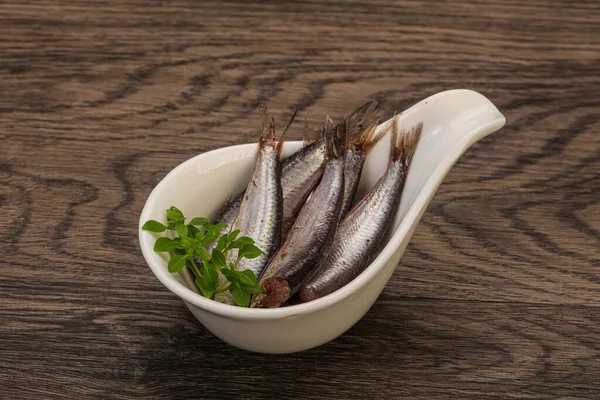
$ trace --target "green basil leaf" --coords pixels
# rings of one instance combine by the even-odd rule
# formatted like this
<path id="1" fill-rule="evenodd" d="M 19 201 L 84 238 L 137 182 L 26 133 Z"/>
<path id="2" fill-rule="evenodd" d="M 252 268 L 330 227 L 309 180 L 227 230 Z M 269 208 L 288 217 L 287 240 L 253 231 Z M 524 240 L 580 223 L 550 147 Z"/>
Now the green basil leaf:
<path id="1" fill-rule="evenodd" d="M 213 291 L 217 288 L 218 284 L 218 273 L 214 265 L 212 264 L 208 264 L 203 270 L 203 275 L 204 273 L 203 279 L 207 287 L 212 288 Z"/>
<path id="2" fill-rule="evenodd" d="M 242 289 L 251 294 L 258 294 L 262 292 L 261 285 L 257 283 L 257 278 L 253 271 L 249 270 L 241 271 L 239 279 L 239 284 Z"/>
<path id="3" fill-rule="evenodd" d="M 188 236 L 188 228 L 185 224 L 181 223 L 175 226 L 175 229 L 179 236 L 183 238 Z"/>
<path id="4" fill-rule="evenodd" d="M 211 254 L 207 251 L 205 247 L 201 246 L 200 246 L 196 248 L 195 256 L 196 254 L 200 259 L 208 261 L 211 257 Z"/>
<path id="5" fill-rule="evenodd" d="M 195 243 L 193 239 L 189 237 L 181 237 L 180 241 L 183 248 L 188 249 L 189 249 L 193 247 Z"/>
<path id="6" fill-rule="evenodd" d="M 194 238 L 201 232 L 198 228 L 190 224 L 187 225 L 188 231 L 188 236 Z"/>
<path id="7" fill-rule="evenodd" d="M 250 294 L 246 292 L 237 285 L 233 285 L 235 286 L 231 289 L 231 293 L 236 305 L 243 307 L 248 307 L 250 303 Z"/>
<path id="8" fill-rule="evenodd" d="M 172 251 L 180 245 L 179 241 L 175 241 L 173 244 L 174 240 L 166 237 L 159 237 L 156 241 L 154 247 L 154 251 L 157 252 L 165 252 Z"/>
<path id="9" fill-rule="evenodd" d="M 167 228 L 166 226 L 159 222 L 154 220 L 149 220 L 142 226 L 142 230 L 144 230 L 152 232 L 164 232 Z"/>
<path id="10" fill-rule="evenodd" d="M 248 237 L 241 237 L 229 243 L 228 249 L 238 248 L 239 249 L 243 248 L 246 245 L 254 244 L 254 240 Z"/>
<path id="11" fill-rule="evenodd" d="M 186 262 L 186 257 L 182 255 L 175 255 L 169 260 L 168 267 L 169 272 L 174 273 L 178 272 L 185 266 Z"/>
<path id="12" fill-rule="evenodd" d="M 207 218 L 199 217 L 195 217 L 187 224 L 189 225 L 198 226 L 202 226 L 210 222 Z"/>
<path id="13" fill-rule="evenodd" d="M 241 284 L 239 285 L 248 293 L 253 295 L 262 293 L 262 289 L 260 285 L 258 284 L 252 285 L 254 286 L 249 286 Z"/>
<path id="14" fill-rule="evenodd" d="M 213 228 L 207 232 L 203 240 L 203 244 L 208 244 L 214 242 L 220 235 L 220 229 L 218 228 Z"/>
<path id="15" fill-rule="evenodd" d="M 196 277 L 195 280 L 196 285 L 199 289 L 204 297 L 208 298 L 212 298 L 214 291 L 211 287 L 207 287 L 204 282 L 203 277 Z"/>
<path id="16" fill-rule="evenodd" d="M 217 266 L 224 267 L 226 266 L 226 259 L 222 252 L 216 249 L 212 249 L 212 260 Z"/>
<path id="17" fill-rule="evenodd" d="M 225 249 L 225 247 L 227 244 L 227 235 L 224 235 L 220 237 L 217 245 L 215 248 L 221 252 Z"/>
<path id="18" fill-rule="evenodd" d="M 244 275 L 249 278 L 254 282 L 257 282 L 257 277 L 253 271 L 249 269 L 247 269 L 239 272 L 243 275 Z"/>
<path id="19" fill-rule="evenodd" d="M 174 206 L 173 206 L 167 210 L 167 218 L 169 223 L 174 223 L 175 225 L 179 223 L 184 223 L 185 219 L 182 212 Z"/>
<path id="20" fill-rule="evenodd" d="M 255 285 L 257 283 L 257 279 L 255 273 L 254 275 L 253 271 L 246 269 L 248 270 L 241 271 L 240 274 L 240 283 L 242 283 L 246 285 L 251 286 Z"/>
<path id="21" fill-rule="evenodd" d="M 238 257 L 242 256 L 248 259 L 253 259 L 258 257 L 263 253 L 259 248 L 252 244 L 246 244 L 239 250 Z"/>
<path id="22" fill-rule="evenodd" d="M 236 237 L 237 237 L 240 232 L 240 230 L 236 230 L 230 233 L 229 234 L 227 238 L 228 242 L 230 242 L 234 241 Z"/>
<path id="23" fill-rule="evenodd" d="M 246 245 L 251 245 L 255 243 L 255 241 L 249 237 L 243 236 L 235 240 L 235 241 L 237 244 Z"/>
<path id="24" fill-rule="evenodd" d="M 225 224 L 215 224 L 207 223 L 203 225 L 203 226 L 206 231 L 209 231 L 213 229 L 217 229 L 220 230 L 227 227 L 229 225 Z"/>
<path id="25" fill-rule="evenodd" d="M 222 267 L 221 272 L 227 279 L 229 281 L 233 283 L 237 282 L 239 279 L 239 272 L 236 271 L 228 268 L 223 268 Z"/>

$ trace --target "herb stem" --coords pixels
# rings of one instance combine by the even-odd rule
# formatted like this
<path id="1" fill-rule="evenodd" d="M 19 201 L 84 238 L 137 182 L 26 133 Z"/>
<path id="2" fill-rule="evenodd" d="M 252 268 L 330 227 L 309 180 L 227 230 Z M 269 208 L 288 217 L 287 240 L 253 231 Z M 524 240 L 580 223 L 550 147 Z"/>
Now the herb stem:
<path id="1" fill-rule="evenodd" d="M 214 294 L 218 294 L 223 292 L 227 290 L 230 284 L 228 281 L 226 282 L 225 282 L 221 285 L 216 288 Z"/>
<path id="2" fill-rule="evenodd" d="M 200 277 L 201 275 L 199 270 L 197 266 L 195 261 L 192 258 L 191 263 L 193 268 L 192 270 L 196 276 L 196 277 Z"/>
<path id="3" fill-rule="evenodd" d="M 237 270 L 238 265 L 241 260 L 243 256 L 244 255 L 239 255 L 234 265 L 233 266 L 233 270 Z"/>

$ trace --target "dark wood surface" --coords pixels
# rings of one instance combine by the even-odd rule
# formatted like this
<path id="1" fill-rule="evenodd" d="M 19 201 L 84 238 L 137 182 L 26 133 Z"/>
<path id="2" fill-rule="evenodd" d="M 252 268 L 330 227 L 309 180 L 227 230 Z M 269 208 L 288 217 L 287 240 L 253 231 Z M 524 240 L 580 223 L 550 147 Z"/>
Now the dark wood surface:
<path id="1" fill-rule="evenodd" d="M 600 398 L 600 4 L 596 1 L 378 1 L 283 3 L 272 1 L 238 2 L 173 1 L 25 1 L 0 3 L 0 235 L 0 399 L 164 398 L 411 398 L 415 399 Z M 471 148 L 448 175 L 424 217 L 394 277 L 370 312 L 345 335 L 322 347 L 297 354 L 274 356 L 251 354 L 222 343 L 201 327 L 177 297 L 165 289 L 148 269 L 137 245 L 138 214 L 152 188 L 170 169 L 194 155 L 223 146 L 254 141 L 257 102 L 264 99 L 281 125 L 295 108 L 314 125 L 327 113 L 338 117 L 370 98 L 380 101 L 387 116 L 432 94 L 450 88 L 472 88 L 488 96 L 508 118 L 507 127 Z M 292 138 L 300 137 L 301 121 L 296 122 Z"/>

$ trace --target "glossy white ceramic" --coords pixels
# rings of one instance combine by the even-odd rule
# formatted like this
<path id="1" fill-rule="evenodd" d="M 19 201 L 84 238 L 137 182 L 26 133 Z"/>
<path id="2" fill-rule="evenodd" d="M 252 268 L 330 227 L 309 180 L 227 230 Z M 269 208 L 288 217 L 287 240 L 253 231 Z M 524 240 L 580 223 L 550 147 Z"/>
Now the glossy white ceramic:
<path id="1" fill-rule="evenodd" d="M 181 275 L 168 273 L 166 256 L 152 251 L 156 235 L 140 229 L 148 219 L 164 220 L 166 209 L 174 204 L 187 216 L 211 216 L 228 196 L 237 194 L 245 188 L 253 167 L 257 145 L 253 144 L 233 146 L 204 153 L 186 161 L 174 169 L 157 185 L 148 198 L 140 217 L 139 239 L 143 254 L 152 271 L 167 288 L 182 299 L 193 314 L 208 330 L 226 342 L 246 350 L 268 353 L 284 353 L 300 351 L 321 345 L 339 336 L 357 322 L 371 307 L 395 270 L 416 227 L 438 187 L 456 161 L 473 143 L 504 126 L 505 118 L 489 100 L 480 94 L 469 90 L 451 90 L 430 96 L 399 115 L 399 128 L 408 128 L 423 121 L 423 133 L 411 166 L 397 214 L 386 239 L 388 243 L 369 267 L 356 279 L 338 291 L 310 303 L 275 309 L 249 309 L 222 304 L 205 298 L 187 286 Z M 357 197 L 366 192 L 384 172 L 388 164 L 389 138 L 385 136 L 373 150 L 366 161 Z M 284 147 L 284 157 L 301 148 L 301 142 L 287 142 Z"/>

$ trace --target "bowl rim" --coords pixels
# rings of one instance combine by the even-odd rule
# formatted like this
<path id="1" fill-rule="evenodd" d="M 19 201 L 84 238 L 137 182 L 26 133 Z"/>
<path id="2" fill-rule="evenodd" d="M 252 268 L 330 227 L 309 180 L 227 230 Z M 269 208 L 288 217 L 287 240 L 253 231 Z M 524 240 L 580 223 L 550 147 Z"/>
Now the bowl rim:
<path id="1" fill-rule="evenodd" d="M 149 267 L 159 280 L 172 292 L 186 302 L 207 312 L 239 320 L 275 320 L 309 314 L 321 310 L 341 301 L 368 284 L 393 256 L 396 249 L 424 211 L 430 199 L 429 194 L 433 188 L 435 192 L 458 157 L 469 147 L 478 140 L 503 126 L 506 118 L 496 109 L 498 117 L 483 125 L 477 127 L 463 137 L 455 152 L 449 152 L 441 159 L 408 208 L 404 217 L 382 250 L 364 271 L 353 280 L 341 288 L 327 295 L 310 302 L 278 308 L 248 308 L 225 304 L 204 297 L 188 288 L 176 279 L 166 268 L 154 262 L 150 255 L 153 251 L 153 245 L 156 235 L 141 229 L 143 225 L 149 218 L 150 211 L 154 208 L 155 199 L 169 180 L 174 178 L 180 171 L 210 155 L 250 149 L 257 146 L 257 143 L 228 146 L 199 154 L 185 161 L 174 168 L 158 183 L 147 198 L 139 218 L 138 239 L 143 255 Z M 452 91 L 445 91 L 429 97 L 424 101 Z M 285 142 L 298 145 L 301 141 Z"/>

